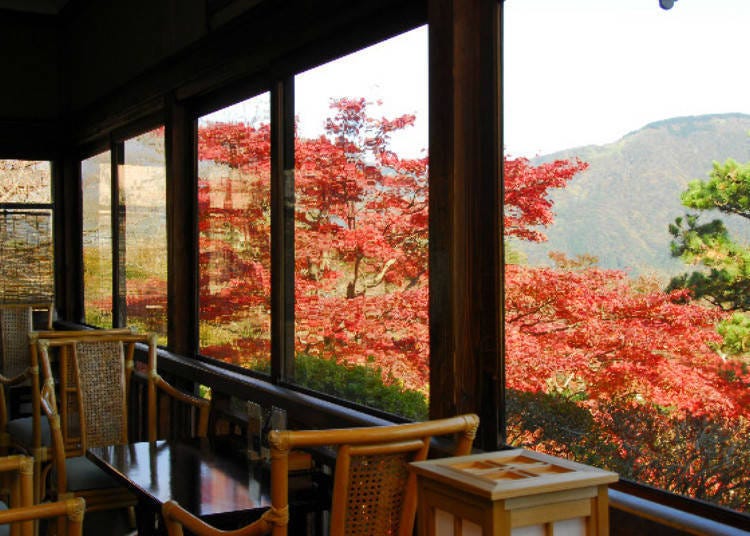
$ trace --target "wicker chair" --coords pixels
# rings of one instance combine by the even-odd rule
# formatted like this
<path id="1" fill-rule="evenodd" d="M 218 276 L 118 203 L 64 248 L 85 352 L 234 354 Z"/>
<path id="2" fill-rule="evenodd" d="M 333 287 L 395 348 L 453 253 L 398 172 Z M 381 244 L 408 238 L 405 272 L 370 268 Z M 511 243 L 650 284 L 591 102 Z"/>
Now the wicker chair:
<path id="1" fill-rule="evenodd" d="M 50 329 L 52 318 L 50 314 L 44 330 L 28 331 L 25 336 L 28 355 L 30 360 L 31 390 L 31 415 L 18 417 L 7 421 L 7 425 L 2 425 L 2 434 L 0 441 L 5 445 L 9 445 L 11 450 L 31 455 L 35 462 L 35 471 L 34 500 L 38 503 L 41 499 L 41 483 L 39 478 L 42 473 L 42 464 L 49 460 L 49 450 L 51 443 L 49 425 L 46 418 L 41 412 L 39 395 L 40 391 L 38 346 L 37 341 L 41 338 L 49 339 L 54 338 L 87 337 L 92 338 L 120 334 L 130 334 L 134 332 L 128 328 L 118 328 L 107 330 L 83 330 L 77 331 L 55 330 Z"/>
<path id="2" fill-rule="evenodd" d="M 189 513 L 172 500 L 164 504 L 162 511 L 168 536 L 183 536 L 183 527 L 192 533 L 202 536 L 253 536 L 272 532 L 274 536 L 286 535 L 288 526 L 288 480 L 289 452 L 294 449 L 333 446 L 337 450 L 329 531 L 331 536 L 346 536 L 412 535 L 417 504 L 415 475 L 408 468 L 409 462 L 427 459 L 432 437 L 450 434 L 459 434 L 453 455 L 464 455 L 470 452 L 479 422 L 477 415 L 469 414 L 450 418 L 414 423 L 387 426 L 329 430 L 273 431 L 268 435 L 271 448 L 271 508 L 258 520 L 243 528 L 232 531 L 218 530 Z"/>
<path id="3" fill-rule="evenodd" d="M 61 337 L 37 340 L 44 381 L 41 394 L 41 407 L 48 420 L 51 434 L 54 477 L 51 496 L 59 500 L 72 495 L 85 497 L 88 511 L 95 511 L 134 506 L 136 501 L 134 496 L 86 458 L 85 451 L 90 447 L 129 443 L 132 431 L 135 439 L 156 440 L 159 435 L 157 403 L 160 393 L 176 403 L 186 405 L 189 413 L 195 414 L 196 420 L 192 435 L 203 436 L 207 434 L 210 402 L 177 390 L 160 377 L 157 371 L 156 336 L 152 334 L 111 333 L 97 337 Z M 138 343 L 146 345 L 148 353 L 147 370 L 143 373 L 146 391 L 145 432 L 135 409 L 130 407 L 131 391 L 137 385 L 133 381 L 135 348 Z M 51 349 L 57 349 L 56 355 L 59 374 L 53 376 L 50 355 Z M 55 378 L 59 378 L 59 387 L 56 388 Z"/>
<path id="4" fill-rule="evenodd" d="M 0 354 L 1 358 L 0 379 L 0 432 L 0 454 L 6 454 L 12 443 L 8 428 L 10 391 L 18 386 L 30 386 L 31 410 L 32 415 L 39 415 L 38 396 L 40 386 L 38 365 L 30 352 L 28 333 L 34 329 L 34 311 L 42 311 L 45 317 L 43 328 L 51 331 L 54 312 L 54 305 L 50 302 L 30 303 L 0 304 Z M 19 423 L 23 422 L 30 430 L 32 426 L 32 417 L 20 417 L 12 415 Z"/>

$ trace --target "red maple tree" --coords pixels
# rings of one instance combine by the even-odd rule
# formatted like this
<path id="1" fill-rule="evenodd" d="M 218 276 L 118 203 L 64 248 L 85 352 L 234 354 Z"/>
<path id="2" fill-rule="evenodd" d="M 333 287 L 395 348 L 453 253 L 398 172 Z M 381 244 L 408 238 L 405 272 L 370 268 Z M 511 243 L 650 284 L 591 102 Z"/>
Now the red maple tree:
<path id="1" fill-rule="evenodd" d="M 326 123 L 325 133 L 316 139 L 296 139 L 295 286 L 297 351 L 347 364 L 371 364 L 380 368 L 387 383 L 397 381 L 412 389 L 426 388 L 429 357 L 427 309 L 427 158 L 403 159 L 390 150 L 390 133 L 413 125 L 414 117 L 407 115 L 392 119 L 370 117 L 365 99 L 340 99 L 331 103 L 333 114 Z M 268 326 L 270 306 L 269 185 L 269 127 L 232 123 L 215 123 L 199 128 L 200 161 L 209 162 L 225 171 L 217 177 L 202 179 L 199 184 L 201 287 L 201 321 L 227 325 L 254 309 L 255 335 L 239 334 L 236 341 L 202 349 L 210 355 L 234 361 L 247 358 L 247 350 L 252 348 L 251 358 L 269 353 Z"/>
<path id="2" fill-rule="evenodd" d="M 412 126 L 415 116 L 406 115 L 391 119 L 375 119 L 368 114 L 370 103 L 362 99 L 343 98 L 331 102 L 333 114 L 326 122 L 325 134 L 316 139 L 298 139 L 295 148 L 296 172 L 296 334 L 298 351 L 351 364 L 373 364 L 380 368 L 387 382 L 399 381 L 409 389 L 425 389 L 428 377 L 429 347 L 428 341 L 427 232 L 427 158 L 401 159 L 390 148 L 390 133 Z"/>

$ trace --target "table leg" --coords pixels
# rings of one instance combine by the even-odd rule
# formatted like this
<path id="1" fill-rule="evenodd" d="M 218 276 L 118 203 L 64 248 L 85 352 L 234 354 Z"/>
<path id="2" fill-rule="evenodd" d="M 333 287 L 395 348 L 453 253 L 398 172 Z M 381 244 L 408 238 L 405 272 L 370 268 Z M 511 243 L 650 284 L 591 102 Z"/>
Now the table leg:
<path id="1" fill-rule="evenodd" d="M 162 534 L 166 534 L 161 523 L 161 512 L 150 503 L 146 501 L 139 501 L 135 508 L 137 532 L 138 536 L 153 536 Z"/>

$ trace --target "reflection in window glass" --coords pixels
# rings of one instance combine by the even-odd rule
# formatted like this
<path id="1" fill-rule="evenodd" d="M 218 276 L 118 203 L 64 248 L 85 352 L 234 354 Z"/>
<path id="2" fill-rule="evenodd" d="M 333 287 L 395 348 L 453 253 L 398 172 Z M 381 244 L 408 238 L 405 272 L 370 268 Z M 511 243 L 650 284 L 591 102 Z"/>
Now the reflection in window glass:
<path id="1" fill-rule="evenodd" d="M 750 19 L 750 3 L 737 1 L 679 2 L 668 12 L 651 1 L 617 0 L 596 4 L 586 0 L 509 0 L 504 4 L 505 202 L 505 324 L 508 442 L 612 469 L 623 478 L 745 512 L 750 511 L 750 345 L 750 305 L 747 301 L 750 224 L 748 220 L 750 101 L 746 92 L 750 76 L 735 64 L 736 50 L 747 48 L 742 34 Z M 734 72 L 732 84 L 716 84 L 716 73 Z M 629 39 L 628 29 L 638 27 L 638 40 Z M 662 56 L 665 43 L 680 43 Z"/>
<path id="2" fill-rule="evenodd" d="M 51 190 L 51 165 L 46 161 L 0 160 L 0 301 L 14 302 L 19 301 L 48 301 L 54 296 Z"/>
<path id="3" fill-rule="evenodd" d="M 270 96 L 266 93 L 200 118 L 198 122 L 199 270 L 199 322 L 200 352 L 204 355 L 257 371 L 268 372 L 270 367 L 270 168 Z"/>
<path id="4" fill-rule="evenodd" d="M 120 206 L 119 215 L 120 232 L 125 232 L 122 243 L 120 264 L 124 269 L 124 284 L 119 291 L 125 295 L 127 325 L 141 330 L 159 334 L 159 344 L 166 344 L 167 282 L 166 192 L 166 176 L 163 127 L 124 141 L 124 163 L 119 169 Z"/>
<path id="5" fill-rule="evenodd" d="M 81 161 L 81 171 L 83 198 L 83 253 L 85 322 L 90 325 L 100 327 L 112 327 L 113 296 L 112 277 L 111 166 L 111 152 L 105 152 Z"/>
<path id="6" fill-rule="evenodd" d="M 2 179 L 0 183 L 0 203 L 51 203 L 51 167 L 49 161 L 4 160 L 0 160 L 0 175 Z"/>
<path id="7" fill-rule="evenodd" d="M 425 26 L 299 75 L 295 79 L 295 112 L 298 118 L 295 151 L 295 382 L 318 391 L 413 418 L 426 418 L 429 370 L 428 299 L 427 78 L 427 30 Z"/>

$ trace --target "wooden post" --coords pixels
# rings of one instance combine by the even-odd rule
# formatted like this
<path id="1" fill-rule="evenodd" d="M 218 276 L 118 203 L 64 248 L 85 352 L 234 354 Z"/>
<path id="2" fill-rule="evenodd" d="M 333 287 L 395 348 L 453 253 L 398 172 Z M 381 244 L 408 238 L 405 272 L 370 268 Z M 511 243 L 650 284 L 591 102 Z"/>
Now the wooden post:
<path id="1" fill-rule="evenodd" d="M 500 444 L 503 387 L 502 352 L 502 297 L 500 165 L 502 143 L 500 124 L 500 6 L 497 0 L 429 0 L 430 64 L 430 285 L 431 393 L 430 417 L 437 418 L 459 413 L 476 412 L 481 418 L 478 447 L 495 450 Z"/>
<path id="2" fill-rule="evenodd" d="M 194 155 L 195 126 L 185 107 L 170 96 L 166 101 L 167 115 L 165 138 L 167 185 L 166 190 L 167 199 L 168 303 L 167 321 L 168 347 L 174 352 L 185 355 L 192 355 L 198 351 L 198 321 L 197 228 L 197 178 Z"/>

